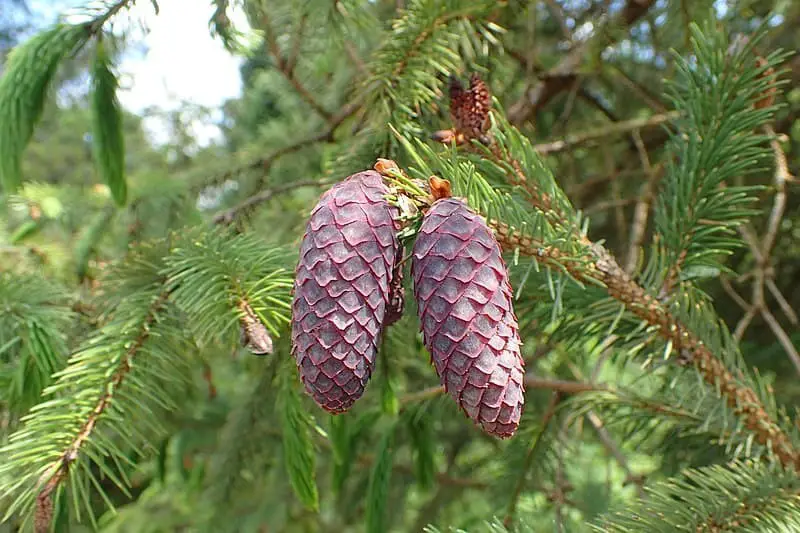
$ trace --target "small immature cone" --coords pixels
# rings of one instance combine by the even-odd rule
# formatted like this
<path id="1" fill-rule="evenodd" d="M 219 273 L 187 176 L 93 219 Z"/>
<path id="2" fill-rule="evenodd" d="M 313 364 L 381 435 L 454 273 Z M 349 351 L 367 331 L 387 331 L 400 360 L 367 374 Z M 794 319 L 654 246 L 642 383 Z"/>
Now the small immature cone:
<path id="1" fill-rule="evenodd" d="M 471 76 L 469 89 L 465 89 L 457 79 L 451 77 L 449 90 L 450 100 L 450 114 L 457 131 L 461 133 L 468 139 L 482 139 L 491 125 L 489 115 L 492 105 L 491 94 L 485 82 L 476 73 Z"/>
<path id="2" fill-rule="evenodd" d="M 239 307 L 243 314 L 240 320 L 241 335 L 240 342 L 245 346 L 255 355 L 261 356 L 273 353 L 273 342 L 268 330 L 261 321 L 255 312 L 246 300 L 241 300 Z"/>
<path id="3" fill-rule="evenodd" d="M 454 198 L 436 200 L 425 216 L 413 249 L 412 276 L 424 340 L 443 385 L 471 419 L 480 424 L 486 432 L 504 438 L 512 436 L 518 427 L 524 401 L 523 370 L 517 321 L 512 306 L 512 293 L 505 264 L 498 244 L 483 218 L 474 213 L 464 202 Z"/>
<path id="4" fill-rule="evenodd" d="M 332 413 L 343 413 L 362 395 L 373 370 L 390 294 L 390 283 L 399 245 L 396 233 L 396 209 L 390 206 L 383 196 L 389 191 L 376 171 L 369 170 L 350 176 L 327 191 L 312 212 L 302 241 L 294 288 L 292 327 L 292 348 L 304 385 L 309 393 L 321 407 Z"/>

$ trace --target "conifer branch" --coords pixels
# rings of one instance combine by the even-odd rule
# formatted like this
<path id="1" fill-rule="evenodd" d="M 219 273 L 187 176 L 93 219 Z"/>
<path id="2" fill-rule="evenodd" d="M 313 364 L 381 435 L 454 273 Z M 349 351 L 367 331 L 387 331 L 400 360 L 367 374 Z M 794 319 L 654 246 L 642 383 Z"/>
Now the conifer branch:
<path id="1" fill-rule="evenodd" d="M 729 407 L 744 419 L 746 428 L 754 434 L 760 445 L 769 446 L 784 466 L 800 468 L 800 458 L 789 437 L 770 416 L 754 391 L 742 385 L 715 354 L 688 328 L 672 315 L 666 307 L 632 279 L 617 263 L 607 250 L 596 244 L 592 245 L 592 256 L 578 261 L 565 255 L 561 250 L 538 242 L 517 232 L 503 223 L 489 220 L 489 224 L 494 230 L 501 246 L 508 251 L 518 250 L 520 254 L 529 256 L 546 265 L 559 265 L 578 281 L 593 284 L 599 281 L 606 287 L 608 294 L 625 305 L 628 310 L 651 326 L 655 327 L 662 338 L 672 344 L 674 350 L 681 355 L 682 359 L 694 365 L 707 383 L 725 398 Z"/>
<path id="2" fill-rule="evenodd" d="M 1 497 L 8 500 L 5 519 L 18 513 L 26 521 L 32 519 L 43 529 L 51 510 L 53 498 L 66 497 L 64 491 L 68 486 L 77 514 L 86 509 L 90 522 L 97 523 L 88 493 L 94 489 L 110 508 L 112 503 L 99 480 L 100 475 L 126 494 L 131 484 L 126 470 L 131 463 L 130 452 L 142 453 L 164 429 L 163 412 L 177 408 L 177 396 L 185 397 L 189 365 L 184 355 L 191 352 L 174 309 L 168 303 L 171 292 L 159 270 L 165 250 L 161 246 L 143 247 L 108 274 L 104 287 L 104 324 L 73 353 L 64 369 L 54 374 L 55 383 L 44 391 L 45 398 L 21 421 L 25 424 L 11 436 L 1 450 L 0 477 L 7 480 Z"/>
<path id="3" fill-rule="evenodd" d="M 269 247 L 250 234 L 232 235 L 226 230 L 211 230 L 199 235 L 191 233 L 180 241 L 166 260 L 167 285 L 172 289 L 172 299 L 185 312 L 195 334 L 201 344 L 211 343 L 215 338 L 230 342 L 239 333 L 240 342 L 258 356 L 272 353 L 272 336 L 279 336 L 279 327 L 288 320 L 291 281 L 289 253 L 280 248 Z"/>
<path id="4" fill-rule="evenodd" d="M 136 336 L 121 359 L 115 372 L 111 375 L 106 390 L 101 396 L 71 441 L 58 459 L 47 468 L 50 477 L 42 487 L 37 496 L 37 513 L 44 512 L 53 505 L 49 503 L 53 493 L 66 479 L 69 474 L 70 467 L 78 458 L 84 445 L 90 438 L 100 418 L 111 404 L 115 393 L 123 383 L 127 374 L 131 371 L 133 361 L 151 334 L 151 327 L 156 323 L 159 313 L 165 305 L 169 296 L 169 292 L 164 290 L 156 299 L 151 306 Z M 36 533 L 47 532 L 46 528 Z"/>
<path id="5" fill-rule="evenodd" d="M 556 411 L 561 398 L 560 392 L 556 390 L 552 394 L 549 402 L 541 421 L 541 428 L 526 453 L 522 468 L 509 502 L 507 511 L 504 518 L 503 523 L 506 528 L 510 527 L 514 519 L 519 499 L 525 487 L 529 471 L 537 452 L 540 448 L 542 437 L 548 430 L 551 421 Z"/>
<path id="6" fill-rule="evenodd" d="M 592 37 L 572 50 L 557 66 L 541 76 L 539 84 L 525 92 L 520 100 L 509 107 L 509 120 L 514 124 L 520 124 L 525 122 L 540 108 L 545 105 L 554 97 L 571 87 L 576 77 L 578 69 L 589 53 L 601 50 L 615 42 L 618 32 L 611 31 L 621 28 L 628 28 L 635 22 L 645 15 L 652 5 L 656 3 L 655 0 L 628 0 L 618 17 L 611 19 L 606 19 L 605 23 L 596 29 Z"/>
<path id="7" fill-rule="evenodd" d="M 770 290 L 784 309 L 789 308 L 787 315 L 792 322 L 797 323 L 797 318 L 780 293 L 772 280 L 773 270 L 771 263 L 771 254 L 787 204 L 786 184 L 794 179 L 789 172 L 786 156 L 771 126 L 767 125 L 764 132 L 769 136 L 775 165 L 774 176 L 775 195 L 764 235 L 760 240 L 749 226 L 740 226 L 739 231 L 754 257 L 756 263 L 752 273 L 752 292 L 749 304 L 743 302 L 737 293 L 738 303 L 746 313 L 737 324 L 734 335 L 737 340 L 741 340 L 752 319 L 760 315 L 768 325 L 788 356 L 798 373 L 800 373 L 800 354 L 789 336 L 769 309 L 765 297 L 766 290 Z M 728 284 L 726 288 L 730 292 L 734 290 Z"/>
<path id="8" fill-rule="evenodd" d="M 438 99 L 441 95 L 444 76 L 458 71 L 463 62 L 457 51 L 461 42 L 477 42 L 497 43 L 494 35 L 502 30 L 498 26 L 488 21 L 489 15 L 497 10 L 499 4 L 486 0 L 412 0 L 395 21 L 392 28 L 392 35 L 380 49 L 376 51 L 370 64 L 371 75 L 364 85 L 368 109 L 374 109 L 373 117 L 375 128 L 385 132 L 385 124 L 389 123 L 404 133 L 417 135 L 422 133 L 417 120 L 423 107 Z M 379 148 L 383 156 L 391 156 L 384 145 Z M 392 140 L 387 134 L 383 140 Z"/>
<path id="9" fill-rule="evenodd" d="M 626 533 L 633 530 L 651 533 L 671 533 L 677 529 L 697 532 L 750 531 L 791 531 L 800 527 L 797 509 L 800 504 L 800 489 L 795 471 L 784 470 L 760 463 L 735 461 L 724 465 L 718 465 L 685 471 L 679 479 L 661 483 L 653 487 L 649 498 L 641 500 L 624 513 L 608 515 L 592 529 L 610 533 Z"/>
<path id="10" fill-rule="evenodd" d="M 4 117 L 0 125 L 0 144 L 3 148 L 0 158 L 0 183 L 8 193 L 15 191 L 22 183 L 21 158 L 41 117 L 52 81 L 59 66 L 64 59 L 81 48 L 101 31 L 104 24 L 123 9 L 129 6 L 133 0 L 119 0 L 99 16 L 82 24 L 57 24 L 16 47 L 10 55 L 0 82 L 0 116 Z M 104 75 L 103 84 L 106 97 L 113 93 L 109 77 Z M 104 122 L 110 131 L 116 128 L 117 117 L 111 117 Z M 113 156 L 106 156 L 108 160 L 102 166 L 108 167 Z M 109 98 L 105 98 L 107 105 Z"/>
<path id="11" fill-rule="evenodd" d="M 562 139 L 534 145 L 534 149 L 540 154 L 545 155 L 564 151 L 596 141 L 607 142 L 610 136 L 629 133 L 646 128 L 655 127 L 671 121 L 681 116 L 680 112 L 674 111 L 665 113 L 656 114 L 647 118 L 640 118 L 616 122 L 604 127 L 590 130 L 582 133 L 570 135 Z"/>
<path id="12" fill-rule="evenodd" d="M 307 137 L 302 138 L 263 157 L 256 158 L 246 163 L 237 166 L 213 178 L 209 183 L 220 183 L 236 175 L 249 171 L 260 170 L 267 175 L 275 162 L 286 156 L 318 143 L 324 143 L 333 142 L 335 133 L 339 126 L 349 118 L 358 112 L 362 105 L 359 101 L 355 101 L 343 107 L 339 113 L 335 116 L 324 130 Z M 259 204 L 258 199 L 252 205 Z M 218 223 L 222 221 L 214 221 Z"/>
<path id="13" fill-rule="evenodd" d="M 518 184 L 528 192 L 531 203 L 540 210 L 549 209 L 543 214 L 547 219 L 579 235 L 580 247 L 575 254 L 526 235 L 507 223 L 487 216 L 487 223 L 493 230 L 503 250 L 533 258 L 540 264 L 566 273 L 578 282 L 603 287 L 612 298 L 622 303 L 629 312 L 653 328 L 680 356 L 679 361 L 693 364 L 708 385 L 724 399 L 731 410 L 743 419 L 745 428 L 752 433 L 759 444 L 771 449 L 780 462 L 786 466 L 800 467 L 800 459 L 790 437 L 770 415 L 754 390 L 739 381 L 724 363 L 721 354 L 714 354 L 704 342 L 672 313 L 668 307 L 630 277 L 603 246 L 592 242 L 579 228 L 566 210 L 566 204 L 554 188 L 554 194 L 542 192 L 538 184 L 527 178 L 520 163 L 507 152 L 496 146 L 490 151 L 498 160 L 495 167 L 501 168 L 510 182 Z"/>
<path id="14" fill-rule="evenodd" d="M 565 394 L 577 394 L 596 391 L 604 391 L 608 390 L 603 384 L 593 384 L 584 382 L 553 379 L 549 378 L 544 378 L 531 374 L 526 374 L 523 382 L 526 389 L 536 389 L 551 390 Z M 400 400 L 401 405 L 406 405 L 423 401 L 442 395 L 444 392 L 444 386 L 435 386 L 418 391 L 406 394 Z"/>
<path id="15" fill-rule="evenodd" d="M 745 428 L 755 435 L 757 442 L 770 448 L 784 466 L 800 466 L 800 458 L 788 434 L 774 421 L 754 390 L 737 379 L 726 366 L 722 354 L 716 354 L 661 301 L 653 297 L 626 272 L 603 246 L 592 242 L 584 232 L 568 201 L 551 177 L 538 180 L 527 174 L 528 169 L 539 170 L 541 166 L 527 141 L 509 126 L 490 130 L 493 136 L 486 140 L 475 138 L 469 131 L 461 131 L 472 151 L 488 142 L 483 151 L 491 166 L 480 159 L 474 162 L 491 172 L 498 171 L 511 184 L 525 191 L 531 204 L 555 228 L 563 228 L 579 241 L 580 248 L 570 253 L 554 246 L 549 246 L 518 231 L 508 223 L 487 217 L 501 244 L 506 250 L 532 257 L 540 263 L 561 269 L 580 283 L 601 284 L 612 298 L 622 303 L 629 312 L 649 325 L 680 355 L 679 362 L 693 364 L 706 382 L 724 398 L 731 409 L 743 419 Z M 757 139 L 746 137 L 746 130 L 769 116 L 769 110 L 751 109 L 751 98 L 767 90 L 774 81 L 763 77 L 769 63 L 766 59 L 758 71 L 732 74 L 728 71 L 744 64 L 746 55 L 740 54 L 734 58 L 734 67 L 719 63 L 711 51 L 722 45 L 717 41 L 708 41 L 695 27 L 695 37 L 701 60 L 709 62 L 709 69 L 723 70 L 711 82 L 718 83 L 712 91 L 729 104 L 732 111 L 749 112 L 748 118 L 728 119 L 734 122 L 726 128 L 743 135 L 723 146 L 694 143 L 688 146 L 696 151 L 717 149 L 714 155 L 720 162 L 707 171 L 703 168 L 690 168 L 695 180 L 705 179 L 706 183 L 698 183 L 699 192 L 690 190 L 691 201 L 697 196 L 708 195 L 707 184 L 734 170 L 745 171 L 754 163 L 743 155 L 758 157 Z M 747 198 L 737 190 L 738 195 L 724 199 L 713 198 L 701 206 L 717 205 L 729 208 L 729 212 L 717 215 L 722 223 L 734 223 L 744 215 L 739 206 Z M 691 110 L 692 136 L 713 126 L 718 108 L 713 112 L 699 111 L 685 103 L 685 95 L 683 108 Z M 688 251 L 686 246 L 667 275 L 663 288 L 676 282 L 678 274 L 674 267 L 683 263 Z M 687 86 L 682 94 L 703 89 L 691 85 L 697 81 L 688 74 L 689 67 L 685 66 Z M 723 155 L 737 148 L 737 154 L 746 160 L 724 160 Z M 673 186 L 683 191 L 687 186 L 679 182 L 673 170 Z M 711 232 L 704 229 L 704 238 L 710 238 Z M 462 128 L 456 123 L 457 132 Z M 517 157 L 525 157 L 524 163 Z"/>
<path id="16" fill-rule="evenodd" d="M 285 58 L 276 39 L 275 32 L 266 9 L 261 9 L 259 15 L 261 19 L 261 23 L 265 30 L 266 42 L 268 50 L 275 60 L 277 69 L 292 86 L 297 94 L 328 123 L 332 123 L 335 117 L 322 106 L 310 92 L 297 78 L 295 68 L 300 39 L 298 38 L 289 58 Z M 298 30 L 300 34 L 302 31 L 302 25 Z"/>

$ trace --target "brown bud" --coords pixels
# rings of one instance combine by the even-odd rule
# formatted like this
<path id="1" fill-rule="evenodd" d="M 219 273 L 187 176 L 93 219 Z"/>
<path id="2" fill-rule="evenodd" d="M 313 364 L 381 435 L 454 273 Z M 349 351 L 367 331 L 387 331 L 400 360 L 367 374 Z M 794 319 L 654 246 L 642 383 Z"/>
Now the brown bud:
<path id="1" fill-rule="evenodd" d="M 267 329 L 247 302 L 243 299 L 240 304 L 240 309 L 244 315 L 240 318 L 241 330 L 241 341 L 254 355 L 267 355 L 273 353 L 273 342 Z"/>
<path id="2" fill-rule="evenodd" d="M 431 176 L 429 179 L 429 184 L 431 191 L 434 200 L 438 200 L 443 198 L 447 198 L 451 197 L 451 189 L 450 182 L 435 176 Z"/>
<path id="3" fill-rule="evenodd" d="M 400 172 L 399 166 L 393 160 L 378 158 L 376 162 L 373 167 L 373 169 L 382 175 L 388 174 L 392 171 L 396 172 Z"/>
<path id="4" fill-rule="evenodd" d="M 770 106 L 774 104 L 775 97 L 777 89 L 774 83 L 762 93 L 762 97 L 753 104 L 756 109 L 762 109 Z M 760 74 L 760 78 L 766 78 L 773 82 L 775 74 L 774 68 L 769 67 Z M 759 56 L 756 59 L 756 64 L 758 68 L 762 68 L 767 65 L 767 61 L 763 57 Z"/>
<path id="5" fill-rule="evenodd" d="M 456 144 L 459 145 L 463 143 L 465 139 L 462 134 L 458 134 L 455 129 L 451 129 L 441 130 L 436 131 L 431 135 L 431 139 L 437 142 L 444 144 L 449 144 L 455 141 Z"/>
<path id="6" fill-rule="evenodd" d="M 52 490 L 47 487 L 37 496 L 34 518 L 34 529 L 35 533 L 47 533 L 50 531 L 50 527 L 53 517 L 53 511 Z"/>

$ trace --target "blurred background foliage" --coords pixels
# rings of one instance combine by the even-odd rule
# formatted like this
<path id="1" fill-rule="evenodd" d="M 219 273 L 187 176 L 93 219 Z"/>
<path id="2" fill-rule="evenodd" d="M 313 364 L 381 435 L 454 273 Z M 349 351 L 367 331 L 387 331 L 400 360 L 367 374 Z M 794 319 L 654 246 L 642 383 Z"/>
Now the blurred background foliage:
<path id="1" fill-rule="evenodd" d="M 364 84 L 402 65 L 391 53 L 392 22 L 408 8 L 431 11 L 430 28 L 462 9 L 470 25 L 469 2 L 444 1 L 439 12 L 427 1 L 242 1 L 255 35 L 242 39 L 226 17 L 227 0 L 216 0 L 210 27 L 242 59 L 242 94 L 215 111 L 188 104 L 175 111 L 150 110 L 144 116 L 162 115 L 167 142 L 153 143 L 140 116 L 122 111 L 128 202 L 117 208 L 93 161 L 88 51 L 83 50 L 63 64 L 23 158 L 24 186 L 6 197 L 0 220 L 0 430 L 4 441 L 68 357 L 98 326 L 109 265 L 127 256 L 136 245 L 186 232 L 185 227 L 231 226 L 236 232 L 256 237 L 260 246 L 298 246 L 308 212 L 326 186 L 350 171 L 370 167 L 377 156 L 403 157 L 384 123 L 402 124 L 404 113 L 412 114 L 419 139 L 448 126 L 446 91 L 409 107 L 376 111 Z M 386 340 L 375 377 L 353 412 L 333 420 L 303 396 L 296 397 L 298 416 L 286 423 L 285 396 L 275 409 L 288 355 L 286 331 L 276 341 L 276 354 L 265 359 L 252 356 L 233 335 L 186 345 L 187 395 L 167 416 L 155 449 L 133 460 L 128 494 L 106 478 L 104 489 L 117 511 L 110 511 L 98 496 L 90 502 L 103 532 L 207 531 L 421 531 L 429 525 L 486 532 L 522 517 L 521 531 L 585 531 L 603 513 L 627 507 L 649 488 L 687 468 L 727 463 L 728 454 L 710 438 L 640 413 L 626 417 L 619 402 L 605 412 L 596 397 L 588 412 L 581 395 L 529 388 L 521 432 L 502 444 L 482 435 L 449 400 L 424 393 L 437 384 L 413 314 L 409 311 Z M 513 124 L 530 139 L 574 205 L 590 220 L 590 235 L 628 264 L 636 208 L 659 189 L 667 157 L 665 124 L 676 118 L 663 84 L 677 75 L 674 55 L 690 57 L 689 23 L 700 23 L 712 13 L 732 36 L 767 27 L 758 53 L 800 49 L 800 3 L 787 0 L 556 0 L 529 2 L 509 0 L 480 12 L 486 25 L 473 40 L 457 25 L 449 42 L 460 77 L 479 71 Z M 741 340 L 742 358 L 768 381 L 779 403 L 793 409 L 800 400 L 800 381 L 790 353 L 800 345 L 800 189 L 790 182 L 773 249 L 764 263 L 749 245 L 737 249 L 725 262 L 731 272 L 713 275 L 701 283 L 723 321 Z M 632 386 L 643 396 L 659 388 L 639 365 L 616 359 L 603 345 L 604 334 L 561 341 L 536 303 L 548 293 L 531 286 L 518 306 L 528 371 L 546 379 Z M 800 55 L 793 54 L 783 64 L 773 127 L 791 175 L 800 174 Z M 304 432 L 312 448 L 319 495 L 304 494 L 284 465 L 286 428 Z M 21 0 L 4 0 L 0 8 L 0 58 L 41 23 Z M 765 185 L 748 227 L 757 243 L 765 234 L 774 198 L 771 163 L 745 183 Z M 56 530 L 78 532 L 91 529 L 64 500 L 56 501 Z M 221 128 L 221 139 L 200 146 L 192 125 L 212 120 Z M 30 341 L 49 354 L 52 367 L 31 369 Z M 513 285 L 520 288 L 531 270 L 522 264 L 511 269 Z M 0 527 L 0 531 L 17 531 L 16 516 Z M 119 55 L 131 44 L 118 37 Z M 387 422 L 384 412 L 400 413 Z"/>

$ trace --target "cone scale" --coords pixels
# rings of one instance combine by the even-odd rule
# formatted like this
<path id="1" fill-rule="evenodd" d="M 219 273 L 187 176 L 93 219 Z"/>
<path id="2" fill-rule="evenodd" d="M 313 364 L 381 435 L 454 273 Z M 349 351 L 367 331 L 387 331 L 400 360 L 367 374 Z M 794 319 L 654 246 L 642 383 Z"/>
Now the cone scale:
<path id="1" fill-rule="evenodd" d="M 459 199 L 445 198 L 436 201 L 425 215 L 413 249 L 412 274 L 424 342 L 431 355 L 432 361 L 444 387 L 468 416 L 490 434 L 504 438 L 512 436 L 518 427 L 524 401 L 523 369 L 517 323 L 512 304 L 512 293 L 500 248 L 485 221 Z"/>
<path id="2" fill-rule="evenodd" d="M 390 283 L 399 246 L 397 237 L 396 212 L 384 199 L 388 191 L 379 174 L 371 170 L 354 174 L 336 185 L 324 194 L 312 212 L 302 241 L 294 288 L 292 331 L 292 349 L 306 390 L 322 408 L 332 413 L 345 412 L 362 395 L 373 370 L 390 296 Z"/>

